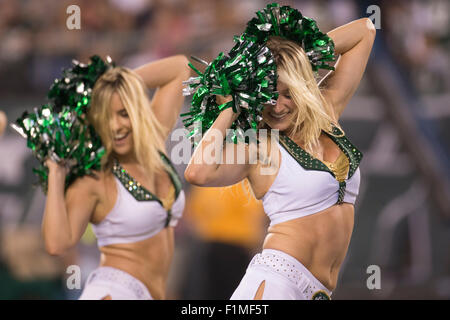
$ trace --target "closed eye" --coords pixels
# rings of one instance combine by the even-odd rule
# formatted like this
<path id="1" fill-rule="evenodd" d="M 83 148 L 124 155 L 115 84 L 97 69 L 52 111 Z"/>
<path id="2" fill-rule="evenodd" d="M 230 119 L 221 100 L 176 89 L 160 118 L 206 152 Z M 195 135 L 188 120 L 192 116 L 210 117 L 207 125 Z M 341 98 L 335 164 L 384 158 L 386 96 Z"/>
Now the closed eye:
<path id="1" fill-rule="evenodd" d="M 288 99 L 291 99 L 291 97 L 290 93 L 288 89 L 284 89 L 279 92 L 283 97 L 284 97 Z"/>

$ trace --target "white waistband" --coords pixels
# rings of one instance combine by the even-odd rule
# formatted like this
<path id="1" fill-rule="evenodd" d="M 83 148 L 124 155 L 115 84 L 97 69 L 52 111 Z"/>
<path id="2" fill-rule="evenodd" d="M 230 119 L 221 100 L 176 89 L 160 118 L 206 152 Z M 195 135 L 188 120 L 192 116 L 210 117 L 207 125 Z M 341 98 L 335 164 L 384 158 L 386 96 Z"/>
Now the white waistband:
<path id="1" fill-rule="evenodd" d="M 325 287 L 322 283 L 313 276 L 311 272 L 296 259 L 288 254 L 278 250 L 272 249 L 265 249 L 259 254 L 255 255 L 250 264 L 250 266 L 260 265 L 263 266 L 268 267 L 278 274 L 282 275 L 293 283 L 310 299 L 322 298 L 321 292 L 325 293 L 329 297 L 333 293 Z"/>
<path id="2" fill-rule="evenodd" d="M 130 290 L 136 295 L 136 299 L 153 299 L 150 293 L 145 285 L 138 279 L 134 277 L 128 273 L 119 269 L 111 267 L 99 267 L 92 272 L 87 279 L 86 284 L 93 283 L 97 281 L 106 281 L 124 286 Z"/>

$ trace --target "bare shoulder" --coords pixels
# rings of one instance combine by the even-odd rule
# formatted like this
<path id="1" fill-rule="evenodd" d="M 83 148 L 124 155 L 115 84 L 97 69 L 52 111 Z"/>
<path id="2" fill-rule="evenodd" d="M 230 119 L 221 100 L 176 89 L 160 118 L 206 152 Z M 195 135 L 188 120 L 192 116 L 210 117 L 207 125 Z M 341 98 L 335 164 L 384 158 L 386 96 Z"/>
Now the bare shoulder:
<path id="1" fill-rule="evenodd" d="M 258 160 L 256 165 L 253 165 L 249 174 L 249 180 L 256 198 L 261 199 L 268 190 L 277 176 L 280 165 L 280 151 L 277 143 L 275 142 L 277 138 L 269 135 L 269 137 L 262 136 L 259 140 L 258 149 Z"/>
<path id="2" fill-rule="evenodd" d="M 271 133 L 269 134 L 262 134 L 264 135 L 259 134 L 258 137 L 258 148 L 257 146 L 258 162 L 259 166 L 278 165 L 279 163 L 279 148 L 277 143 L 279 140 L 279 136 Z"/>
<path id="3" fill-rule="evenodd" d="M 103 171 L 93 171 L 92 174 L 83 176 L 76 179 L 69 187 L 67 193 L 77 193 L 88 194 L 92 196 L 98 197 L 102 191 L 103 187 L 106 178 L 106 173 Z"/>

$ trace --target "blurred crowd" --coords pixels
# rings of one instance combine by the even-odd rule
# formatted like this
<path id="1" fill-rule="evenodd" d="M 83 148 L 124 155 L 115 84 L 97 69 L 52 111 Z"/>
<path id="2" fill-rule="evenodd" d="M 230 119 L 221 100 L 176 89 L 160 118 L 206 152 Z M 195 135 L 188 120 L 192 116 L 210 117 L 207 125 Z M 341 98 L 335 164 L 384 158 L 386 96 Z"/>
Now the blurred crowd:
<path id="1" fill-rule="evenodd" d="M 212 1 L 198 0 L 75 0 L 52 1 L 0 0 L 0 38 L 2 42 L 0 49 L 0 91 L 14 94 L 23 90 L 42 92 L 59 73 L 61 68 L 74 58 L 85 62 L 92 54 L 109 55 L 117 62 L 132 67 L 162 57 L 177 53 L 199 56 L 208 61 L 212 59 L 220 52 L 231 48 L 233 36 L 241 33 L 254 12 L 262 8 L 269 1 L 259 0 L 216 0 Z M 449 69 L 448 51 L 449 41 L 449 26 L 448 15 L 450 4 L 445 0 L 419 1 L 397 1 L 379 1 L 381 28 L 388 37 L 389 42 L 399 61 L 415 78 L 419 87 L 425 91 L 442 92 L 450 86 L 445 70 Z M 281 2 L 299 8 L 304 14 L 315 18 L 322 29 L 326 31 L 359 17 L 370 15 L 360 3 L 348 0 L 314 1 L 292 1 Z M 65 24 L 70 14 L 66 11 L 69 5 L 79 5 L 81 12 L 81 30 L 69 30 Z"/>
<path id="2" fill-rule="evenodd" d="M 243 32 L 246 22 L 267 4 L 275 1 L 259 0 L 0 0 L 0 117 L 5 118 L 4 110 L 11 123 L 24 110 L 43 103 L 45 95 L 51 83 L 74 58 L 85 63 L 94 53 L 103 57 L 109 55 L 118 64 L 133 68 L 156 59 L 175 54 L 193 55 L 210 62 L 222 51 L 227 51 L 233 46 L 233 36 Z M 184 221 L 176 228 L 178 240 L 173 269 L 169 283 L 169 298 L 224 299 L 228 297 L 245 271 L 245 267 L 255 250 L 260 250 L 266 221 L 260 202 L 249 201 L 238 185 L 232 188 L 203 190 L 185 185 L 189 197 Z M 31 170 L 35 161 L 21 137 L 8 130 L 0 140 L 0 281 L 0 298 L 76 298 L 80 291 L 66 291 L 62 285 L 67 276 L 64 272 L 67 265 L 77 264 L 86 270 L 96 268 L 98 254 L 92 232 L 88 229 L 79 247 L 63 260 L 48 256 L 43 249 L 39 227 L 41 221 L 45 196 L 37 189 L 31 187 L 31 183 L 37 181 Z M 378 17 L 377 38 L 384 38 L 395 61 L 420 94 L 446 97 L 450 89 L 449 37 L 450 33 L 449 16 L 450 2 L 446 0 L 413 1 L 399 0 L 363 1 L 341 0 L 291 0 L 278 2 L 298 8 L 304 15 L 314 18 L 323 32 L 361 17 Z M 359 207 L 364 214 L 355 229 L 362 242 L 354 241 L 349 254 L 348 273 L 344 275 L 342 283 L 347 296 L 338 292 L 335 297 L 358 298 L 360 292 L 366 293 L 364 273 L 359 271 L 363 263 L 375 263 L 367 260 L 369 241 L 367 234 L 373 229 L 373 222 L 384 204 L 403 192 L 410 181 L 410 176 L 401 177 L 375 176 L 369 177 L 369 165 L 366 165 L 367 176 L 363 182 L 361 194 L 368 190 L 366 200 L 362 196 Z M 346 124 L 364 151 L 370 148 L 379 118 L 373 117 L 378 101 L 364 78 L 353 100 L 356 112 L 347 112 Z M 81 30 L 69 30 L 66 23 L 71 14 L 66 11 L 70 5 L 79 5 L 81 16 Z M 438 290 L 443 297 L 450 297 L 450 276 L 447 269 L 447 279 Z M 375 3 L 380 10 L 379 15 L 366 9 Z M 443 257 L 439 268 L 450 266 L 449 258 Z M 434 229 L 434 235 L 448 235 L 444 229 Z M 442 117 L 442 124 L 450 118 L 448 110 Z M 360 291 L 353 293 L 355 287 L 351 281 L 357 281 Z M 389 194 L 383 190 L 388 184 L 391 188 Z M 381 189 L 384 196 L 376 200 Z M 229 257 L 227 262 L 219 259 L 224 256 Z M 369 154 L 365 164 L 370 164 Z M 368 121 L 359 121 L 358 116 Z M 220 273 L 210 271 L 221 269 Z M 440 104 L 448 106 L 448 101 Z"/>
<path id="3" fill-rule="evenodd" d="M 383 34 L 386 35 L 389 46 L 397 61 L 403 68 L 419 90 L 423 93 L 442 93 L 450 90 L 450 79 L 449 75 L 450 63 L 449 57 L 450 43 L 450 24 L 449 20 L 450 2 L 445 0 L 419 1 L 385 1 L 381 9 L 383 20 L 382 24 Z"/>

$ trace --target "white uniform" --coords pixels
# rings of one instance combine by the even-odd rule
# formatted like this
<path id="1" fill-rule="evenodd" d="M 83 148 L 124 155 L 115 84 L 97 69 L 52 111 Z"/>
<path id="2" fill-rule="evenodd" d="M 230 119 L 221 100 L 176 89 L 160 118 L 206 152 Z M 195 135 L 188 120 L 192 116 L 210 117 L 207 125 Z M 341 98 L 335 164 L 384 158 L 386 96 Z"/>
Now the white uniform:
<path id="1" fill-rule="evenodd" d="M 317 160 L 313 161 L 306 156 L 300 160 L 301 166 L 286 149 L 278 143 L 281 155 L 281 164 L 277 175 L 273 183 L 263 198 L 264 209 L 270 220 L 270 226 L 319 212 L 334 205 L 340 201 L 354 204 L 359 191 L 360 177 L 359 168 L 352 167 L 352 174 L 348 173 L 345 182 L 340 182 L 329 172 L 320 169 Z M 292 299 L 296 300 L 311 299 L 329 299 L 331 292 L 322 284 L 295 258 L 279 250 L 264 249 L 262 253 L 256 255 L 250 263 L 243 278 L 230 299 L 253 300 L 260 285 L 265 281 L 264 292 L 262 298 L 271 300 L 282 299 Z M 352 147 L 353 152 L 359 152 Z"/>

